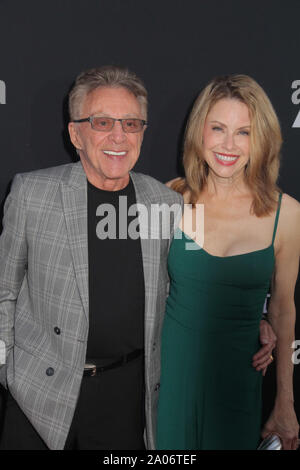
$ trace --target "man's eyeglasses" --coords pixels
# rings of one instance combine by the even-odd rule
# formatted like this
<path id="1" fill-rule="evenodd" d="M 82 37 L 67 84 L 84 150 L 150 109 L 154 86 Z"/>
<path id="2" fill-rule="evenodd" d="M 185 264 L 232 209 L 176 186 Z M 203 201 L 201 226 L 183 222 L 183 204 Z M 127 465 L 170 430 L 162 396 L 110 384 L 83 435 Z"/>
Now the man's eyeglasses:
<path id="1" fill-rule="evenodd" d="M 86 122 L 90 122 L 92 129 L 97 131 L 108 132 L 112 130 L 116 121 L 121 122 L 122 128 L 125 133 L 134 133 L 142 131 L 147 122 L 144 120 L 133 118 L 117 119 L 109 117 L 90 116 L 90 117 L 77 120 L 73 120 L 72 122 L 77 123 Z"/>

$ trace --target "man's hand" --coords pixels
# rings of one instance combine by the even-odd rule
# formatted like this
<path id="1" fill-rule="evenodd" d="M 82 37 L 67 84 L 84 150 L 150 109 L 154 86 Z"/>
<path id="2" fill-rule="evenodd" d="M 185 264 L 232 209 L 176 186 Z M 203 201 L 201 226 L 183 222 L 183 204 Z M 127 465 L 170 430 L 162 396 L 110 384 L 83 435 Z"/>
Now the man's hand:
<path id="1" fill-rule="evenodd" d="M 272 352 L 276 345 L 277 338 L 270 324 L 266 320 L 261 320 L 260 325 L 260 341 L 263 346 L 261 348 L 253 357 L 253 361 L 252 365 L 257 371 L 261 370 L 264 377 L 268 366 L 273 360 Z"/>

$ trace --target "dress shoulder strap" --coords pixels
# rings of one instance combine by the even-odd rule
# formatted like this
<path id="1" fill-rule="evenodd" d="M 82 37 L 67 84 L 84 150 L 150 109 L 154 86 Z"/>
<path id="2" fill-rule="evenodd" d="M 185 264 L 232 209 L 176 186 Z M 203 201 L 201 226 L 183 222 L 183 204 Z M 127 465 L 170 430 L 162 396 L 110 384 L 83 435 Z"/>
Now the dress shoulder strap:
<path id="1" fill-rule="evenodd" d="M 272 246 L 273 244 L 275 239 L 277 228 L 279 216 L 281 204 L 282 197 L 282 193 L 280 191 L 279 195 L 278 204 L 276 215 L 274 226 L 273 236 L 272 241 Z"/>

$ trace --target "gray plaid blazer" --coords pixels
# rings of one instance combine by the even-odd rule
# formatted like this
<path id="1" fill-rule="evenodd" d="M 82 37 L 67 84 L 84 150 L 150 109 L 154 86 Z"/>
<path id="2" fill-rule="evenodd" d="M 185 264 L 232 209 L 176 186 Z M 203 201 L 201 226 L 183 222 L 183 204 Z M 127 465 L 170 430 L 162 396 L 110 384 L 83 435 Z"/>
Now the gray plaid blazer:
<path id="1" fill-rule="evenodd" d="M 87 234 L 87 181 L 82 166 L 80 162 L 15 176 L 6 204 L 3 222 L 4 229 L 0 239 L 0 337 L 6 348 L 6 364 L 0 367 L 0 383 L 10 391 L 27 417 L 50 449 L 63 449 L 74 412 L 79 393 L 84 368 L 88 333 L 88 257 Z M 168 278 L 166 262 L 170 240 L 161 238 L 141 240 L 145 283 L 145 349 L 146 425 L 145 436 L 147 448 L 153 449 L 155 444 L 156 411 L 160 376 L 160 336 L 168 285 Z M 131 172 L 137 200 L 148 208 L 153 204 L 183 205 L 181 197 L 151 177 Z M 60 336 L 54 332 L 57 326 L 61 331 Z"/>

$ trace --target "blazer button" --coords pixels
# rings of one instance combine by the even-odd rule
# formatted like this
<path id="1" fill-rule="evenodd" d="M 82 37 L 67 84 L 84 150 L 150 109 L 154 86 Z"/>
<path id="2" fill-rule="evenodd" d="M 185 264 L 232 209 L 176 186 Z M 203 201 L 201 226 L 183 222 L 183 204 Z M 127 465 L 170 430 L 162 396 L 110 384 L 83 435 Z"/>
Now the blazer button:
<path id="1" fill-rule="evenodd" d="M 156 384 L 156 385 L 154 390 L 157 391 L 158 391 L 160 387 L 160 383 Z"/>
<path id="2" fill-rule="evenodd" d="M 51 367 L 49 367 L 46 371 L 46 375 L 49 376 L 53 376 L 54 374 L 54 369 Z"/>
<path id="3" fill-rule="evenodd" d="M 55 326 L 54 331 L 57 335 L 60 335 L 61 331 L 60 328 L 56 327 Z"/>
<path id="4" fill-rule="evenodd" d="M 154 341 L 152 348 L 153 353 L 156 349 L 156 344 Z"/>

